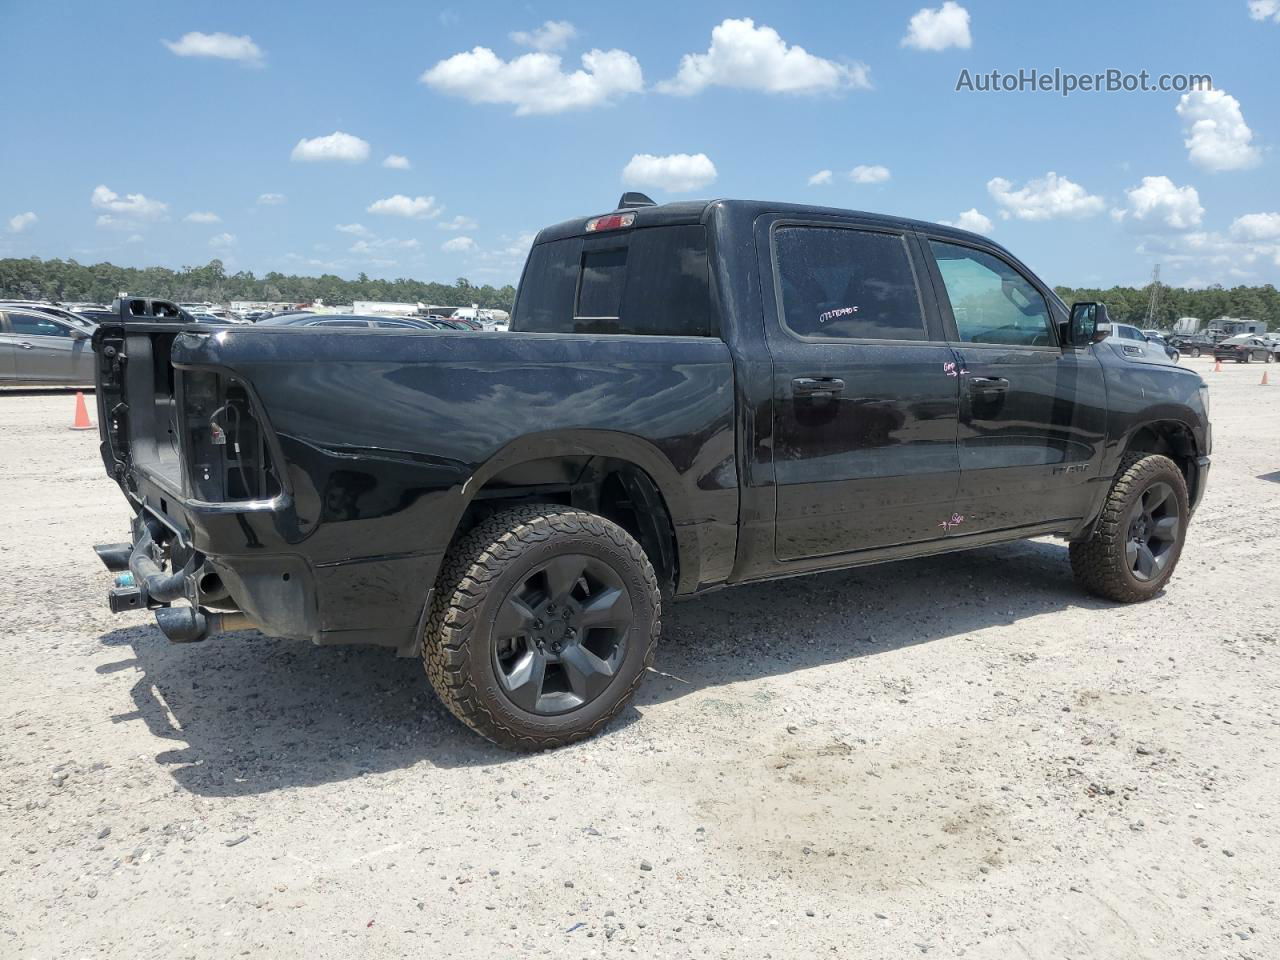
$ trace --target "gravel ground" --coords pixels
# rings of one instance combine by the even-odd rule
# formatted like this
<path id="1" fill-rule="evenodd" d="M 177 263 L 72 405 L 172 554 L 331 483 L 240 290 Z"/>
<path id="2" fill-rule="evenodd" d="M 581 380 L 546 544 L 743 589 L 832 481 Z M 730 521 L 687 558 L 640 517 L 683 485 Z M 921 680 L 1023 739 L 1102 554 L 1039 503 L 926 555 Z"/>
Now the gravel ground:
<path id="1" fill-rule="evenodd" d="M 320 648 L 243 633 L 189 647 L 169 645 L 142 613 L 112 617 L 103 599 L 110 580 L 89 547 L 124 535 L 128 511 L 97 459 L 96 434 L 70 432 L 70 394 L 0 394 L 0 573 L 7 584 L 0 605 L 0 956 L 22 958 L 271 956 L 280 958 L 606 956 L 1133 958 L 1280 956 L 1280 707 L 1280 562 L 1280 386 L 1259 387 L 1260 368 L 1187 360 L 1212 383 L 1216 451 L 1210 487 L 1168 591 L 1146 605 L 1123 607 L 1089 599 L 1073 588 L 1063 543 L 1035 541 L 718 593 L 673 609 L 652 675 L 629 711 L 596 741 L 538 756 L 508 755 L 461 728 L 433 699 L 418 664 L 378 650 Z"/>

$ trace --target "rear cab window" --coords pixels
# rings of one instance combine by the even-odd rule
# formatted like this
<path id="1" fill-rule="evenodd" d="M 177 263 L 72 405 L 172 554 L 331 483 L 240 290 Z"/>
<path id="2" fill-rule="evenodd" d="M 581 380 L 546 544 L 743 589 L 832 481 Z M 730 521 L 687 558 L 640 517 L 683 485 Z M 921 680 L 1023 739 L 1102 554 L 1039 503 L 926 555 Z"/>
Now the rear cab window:
<path id="1" fill-rule="evenodd" d="M 705 226 L 698 224 L 649 227 L 546 242 L 533 246 L 518 293 L 509 329 L 519 332 L 712 337 L 718 334 L 711 310 Z"/>

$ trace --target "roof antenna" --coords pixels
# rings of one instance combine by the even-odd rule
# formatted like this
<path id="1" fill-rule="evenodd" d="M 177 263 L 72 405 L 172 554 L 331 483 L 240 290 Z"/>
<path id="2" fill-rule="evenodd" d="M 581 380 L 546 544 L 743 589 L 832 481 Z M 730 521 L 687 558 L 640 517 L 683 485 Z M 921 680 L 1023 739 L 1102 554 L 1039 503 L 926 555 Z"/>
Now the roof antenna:
<path id="1" fill-rule="evenodd" d="M 621 197 L 618 203 L 617 209 L 632 209 L 650 206 L 656 206 L 655 201 L 643 193 L 635 192 L 626 192 Z"/>

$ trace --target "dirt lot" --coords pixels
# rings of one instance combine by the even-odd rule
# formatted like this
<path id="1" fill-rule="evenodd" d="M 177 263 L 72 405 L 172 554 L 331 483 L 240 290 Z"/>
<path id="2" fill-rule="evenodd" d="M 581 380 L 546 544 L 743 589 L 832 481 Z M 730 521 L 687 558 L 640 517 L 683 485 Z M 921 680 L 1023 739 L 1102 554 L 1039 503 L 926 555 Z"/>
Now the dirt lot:
<path id="1" fill-rule="evenodd" d="M 1280 957 L 1280 561 L 1280 386 L 1258 386 L 1263 368 L 1188 360 L 1212 383 L 1215 444 L 1212 483 L 1166 594 L 1141 607 L 1091 601 L 1072 586 L 1063 543 L 1039 541 L 724 592 L 674 608 L 656 666 L 632 710 L 594 742 L 534 757 L 505 754 L 462 728 L 434 701 L 417 664 L 376 650 L 313 648 L 245 633 L 189 647 L 169 645 L 142 613 L 113 618 L 103 600 L 111 579 L 88 548 L 126 534 L 126 505 L 96 460 L 96 434 L 72 432 L 69 394 L 0 394 L 0 711 L 0 955 L 17 958 L 661 956 L 1087 958 Z"/>

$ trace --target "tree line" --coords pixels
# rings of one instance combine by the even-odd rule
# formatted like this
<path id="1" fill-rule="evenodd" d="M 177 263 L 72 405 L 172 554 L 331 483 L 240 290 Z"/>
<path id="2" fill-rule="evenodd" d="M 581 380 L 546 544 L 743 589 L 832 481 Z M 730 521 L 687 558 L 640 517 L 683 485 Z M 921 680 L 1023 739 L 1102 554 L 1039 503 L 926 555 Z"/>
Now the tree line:
<path id="1" fill-rule="evenodd" d="M 308 303 L 321 299 L 327 304 L 348 304 L 358 300 L 422 303 L 457 306 L 478 303 L 481 307 L 512 310 L 515 287 L 476 286 L 463 277 L 450 284 L 401 278 L 390 280 L 372 279 L 362 273 L 350 281 L 329 273 L 316 277 L 269 272 L 259 277 L 250 270 L 227 274 L 221 261 L 173 270 L 161 267 L 133 268 L 104 263 L 89 265 L 70 260 L 30 258 L 0 259 L 0 297 L 110 303 L 120 292 L 183 301 L 263 300 Z M 1151 287 L 1112 287 L 1107 289 L 1055 287 L 1064 301 L 1097 300 L 1106 303 L 1113 321 L 1170 329 L 1178 318 L 1190 316 L 1206 321 L 1226 316 L 1265 321 L 1270 330 L 1280 330 L 1280 292 L 1272 284 L 1226 288 L 1216 285 L 1200 289 L 1161 286 L 1158 308 L 1153 323 L 1147 321 Z"/>
<path id="2" fill-rule="evenodd" d="M 224 303 L 236 300 L 344 304 L 364 300 L 462 306 L 476 304 L 484 308 L 512 310 L 516 288 L 508 286 L 475 285 L 463 277 L 450 284 L 400 278 L 393 280 L 372 279 L 363 273 L 351 281 L 329 273 L 317 277 L 288 275 L 273 271 L 257 277 L 251 270 L 228 274 L 218 258 L 203 266 L 189 266 L 176 270 L 160 267 L 138 268 L 116 266 L 110 263 L 82 264 L 74 260 L 29 258 L 0 259 L 0 298 L 110 303 L 120 292 L 179 301 Z"/>
<path id="3" fill-rule="evenodd" d="M 1069 305 L 1074 301 L 1098 301 L 1106 303 L 1111 320 L 1148 328 L 1171 329 L 1176 320 L 1183 317 L 1195 317 L 1208 322 L 1223 316 L 1266 322 L 1269 330 L 1280 330 L 1280 291 L 1270 284 L 1259 286 L 1239 286 L 1228 288 L 1216 285 L 1201 289 L 1178 288 L 1161 285 L 1157 310 L 1153 322 L 1148 323 L 1147 316 L 1152 287 L 1112 287 L 1108 289 L 1055 287 L 1055 291 Z"/>

